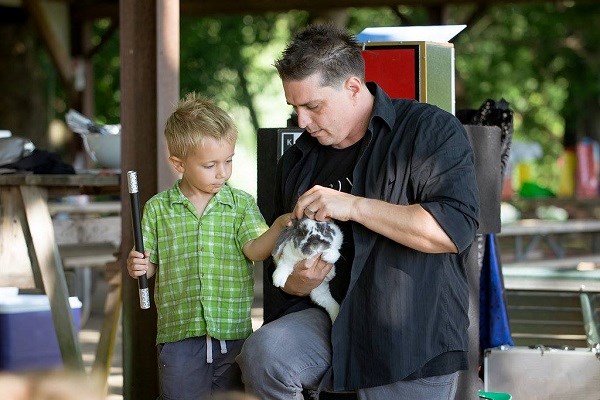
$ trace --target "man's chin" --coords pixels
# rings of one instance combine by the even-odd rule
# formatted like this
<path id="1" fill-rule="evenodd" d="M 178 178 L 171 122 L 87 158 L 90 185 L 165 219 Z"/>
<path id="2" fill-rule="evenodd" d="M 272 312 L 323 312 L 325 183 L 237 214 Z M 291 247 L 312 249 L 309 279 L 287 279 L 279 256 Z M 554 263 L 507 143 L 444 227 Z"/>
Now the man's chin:
<path id="1" fill-rule="evenodd" d="M 314 138 L 320 143 L 318 144 L 320 144 L 324 146 L 328 146 L 332 144 L 331 142 L 331 138 L 327 136 L 318 136 Z"/>

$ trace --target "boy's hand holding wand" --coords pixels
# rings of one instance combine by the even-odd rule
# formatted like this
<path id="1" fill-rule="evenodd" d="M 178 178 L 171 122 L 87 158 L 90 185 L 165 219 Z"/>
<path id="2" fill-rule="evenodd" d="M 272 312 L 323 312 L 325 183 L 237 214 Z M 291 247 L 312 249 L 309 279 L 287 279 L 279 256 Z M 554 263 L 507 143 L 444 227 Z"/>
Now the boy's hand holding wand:
<path id="1" fill-rule="evenodd" d="M 130 195 L 131 211 L 133 224 L 134 242 L 135 250 L 143 254 L 144 254 L 144 249 L 141 225 L 141 219 L 138 184 L 136 171 L 127 171 L 128 186 Z M 150 308 L 150 301 L 147 275 L 144 273 L 138 277 L 138 285 L 141 310 Z"/>

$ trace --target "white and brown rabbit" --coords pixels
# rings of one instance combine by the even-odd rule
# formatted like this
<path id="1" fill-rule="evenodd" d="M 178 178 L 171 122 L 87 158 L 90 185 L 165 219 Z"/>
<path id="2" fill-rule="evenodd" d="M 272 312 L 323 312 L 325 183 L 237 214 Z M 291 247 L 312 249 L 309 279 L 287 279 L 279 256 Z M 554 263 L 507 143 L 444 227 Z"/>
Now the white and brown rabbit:
<path id="1" fill-rule="evenodd" d="M 273 276 L 273 284 L 277 287 L 284 287 L 286 281 L 296 264 L 301 261 L 321 254 L 321 259 L 329 263 L 335 263 L 340 256 L 340 249 L 343 239 L 342 231 L 335 223 L 328 221 L 317 221 L 307 218 L 293 221 L 293 224 L 282 231 L 272 253 L 276 266 Z M 313 302 L 323 307 L 330 315 L 332 322 L 334 322 L 339 312 L 339 305 L 332 296 L 329 289 L 329 282 L 335 275 L 335 265 L 326 276 L 323 282 L 311 291 L 310 297 Z"/>

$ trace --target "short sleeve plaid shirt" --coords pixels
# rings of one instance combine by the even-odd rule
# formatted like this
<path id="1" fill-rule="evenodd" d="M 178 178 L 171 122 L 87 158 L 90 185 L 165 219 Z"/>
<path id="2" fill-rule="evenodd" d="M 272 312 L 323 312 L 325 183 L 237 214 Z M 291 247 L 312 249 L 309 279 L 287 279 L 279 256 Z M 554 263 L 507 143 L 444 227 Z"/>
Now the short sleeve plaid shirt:
<path id="1" fill-rule="evenodd" d="M 240 190 L 225 186 L 209 201 L 203 215 L 199 215 L 191 202 L 181 193 L 178 181 L 171 189 L 157 194 L 145 204 L 142 221 L 145 250 L 150 251 L 150 261 L 158 265 L 154 297 L 158 313 L 157 332 L 157 343 L 171 342 L 207 334 L 220 340 L 245 339 L 252 331 L 250 311 L 253 298 L 253 263 L 243 255 L 242 247 L 248 241 L 257 237 L 268 228 L 252 196 Z"/>

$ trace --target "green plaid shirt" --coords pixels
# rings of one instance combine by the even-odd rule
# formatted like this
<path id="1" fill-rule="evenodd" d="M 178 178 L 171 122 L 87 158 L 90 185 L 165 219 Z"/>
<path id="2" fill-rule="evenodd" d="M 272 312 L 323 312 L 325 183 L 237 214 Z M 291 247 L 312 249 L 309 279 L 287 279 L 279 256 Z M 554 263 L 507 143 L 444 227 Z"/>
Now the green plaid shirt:
<path id="1" fill-rule="evenodd" d="M 225 186 L 209 201 L 203 215 L 199 215 L 191 202 L 181 193 L 178 181 L 171 189 L 157 194 L 145 204 L 142 221 L 145 250 L 150 251 L 150 261 L 158 265 L 154 297 L 158 313 L 157 330 L 157 343 L 171 342 L 207 334 L 221 340 L 243 339 L 252 332 L 251 317 L 251 306 L 253 299 L 253 263 L 244 256 L 242 248 L 246 242 L 259 236 L 268 228 L 252 196 L 240 190 Z"/>

